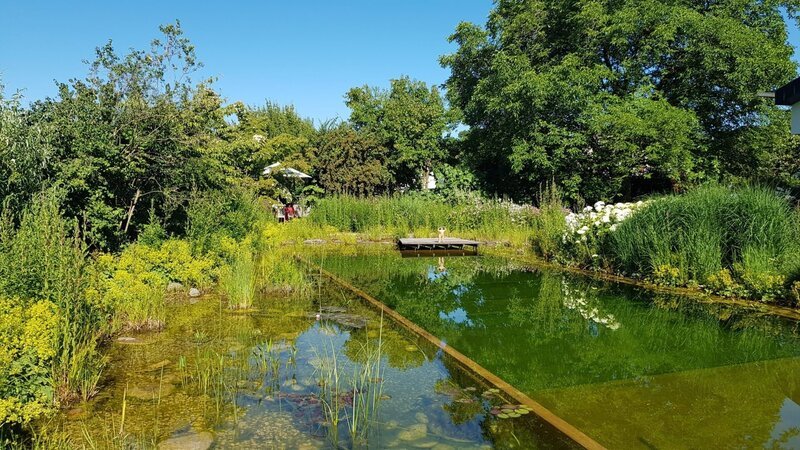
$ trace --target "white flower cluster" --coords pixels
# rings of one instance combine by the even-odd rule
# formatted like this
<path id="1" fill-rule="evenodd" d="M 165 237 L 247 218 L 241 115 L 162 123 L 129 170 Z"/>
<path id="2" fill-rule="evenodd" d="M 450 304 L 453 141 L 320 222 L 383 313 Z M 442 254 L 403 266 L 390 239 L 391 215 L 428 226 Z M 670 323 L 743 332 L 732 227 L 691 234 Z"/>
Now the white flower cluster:
<path id="1" fill-rule="evenodd" d="M 588 235 L 598 235 L 607 232 L 611 232 L 615 231 L 620 223 L 629 217 L 636 210 L 643 206 L 646 202 L 606 204 L 600 200 L 592 206 L 585 207 L 583 211 L 579 213 L 572 212 L 566 216 L 566 222 L 567 226 L 562 238 L 563 242 L 566 243 L 573 240 L 578 243 L 587 241 Z"/>
<path id="2" fill-rule="evenodd" d="M 613 314 L 602 314 L 596 306 L 591 305 L 587 297 L 587 290 L 573 289 L 569 284 L 565 278 L 562 278 L 563 303 L 566 308 L 576 311 L 587 321 L 596 323 L 604 326 L 613 331 L 619 329 L 621 325 L 617 320 Z"/>

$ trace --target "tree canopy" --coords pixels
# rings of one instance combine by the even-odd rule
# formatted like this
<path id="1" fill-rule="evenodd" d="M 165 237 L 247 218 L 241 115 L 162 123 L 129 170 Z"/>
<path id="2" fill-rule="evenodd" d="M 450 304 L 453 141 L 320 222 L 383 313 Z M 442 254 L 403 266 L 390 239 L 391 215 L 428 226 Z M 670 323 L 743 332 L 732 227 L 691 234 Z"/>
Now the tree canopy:
<path id="1" fill-rule="evenodd" d="M 529 196 L 546 180 L 554 179 L 574 198 L 608 199 L 636 192 L 670 188 L 679 189 L 687 182 L 723 174 L 747 175 L 741 156 L 759 158 L 747 131 L 770 124 L 774 107 L 756 94 L 773 90 L 793 77 L 796 72 L 782 11 L 795 19 L 800 1 L 725 0 L 710 2 L 677 2 L 661 0 L 498 0 L 485 27 L 462 22 L 450 38 L 459 48 L 440 60 L 452 72 L 446 84 L 448 101 L 461 112 L 469 129 L 464 136 L 470 165 L 490 192 Z M 778 130 L 771 138 L 775 146 L 790 139 L 787 130 Z"/>

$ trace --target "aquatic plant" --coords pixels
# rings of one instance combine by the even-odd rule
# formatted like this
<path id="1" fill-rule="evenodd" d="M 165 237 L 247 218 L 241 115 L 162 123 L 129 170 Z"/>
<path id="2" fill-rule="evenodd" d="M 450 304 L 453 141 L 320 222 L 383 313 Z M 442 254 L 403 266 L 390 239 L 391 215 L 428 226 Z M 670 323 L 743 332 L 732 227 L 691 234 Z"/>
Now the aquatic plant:
<path id="1" fill-rule="evenodd" d="M 330 349 L 326 346 L 322 355 L 318 353 L 317 358 L 320 362 L 317 372 L 319 376 L 320 393 L 319 397 L 322 404 L 326 421 L 329 425 L 326 433 L 334 446 L 339 446 L 339 423 L 344 420 L 351 440 L 355 442 L 366 443 L 371 425 L 375 420 L 383 394 L 382 343 L 383 320 L 382 315 L 377 342 L 374 344 L 369 341 L 361 343 L 361 363 L 354 363 L 349 377 L 343 373 L 345 369 L 337 356 L 333 343 L 330 343 Z"/>
<path id="2" fill-rule="evenodd" d="M 256 264 L 252 252 L 247 245 L 241 245 L 229 266 L 223 267 L 220 276 L 220 287 L 227 296 L 230 309 L 249 309 L 252 305 L 256 290 Z"/>

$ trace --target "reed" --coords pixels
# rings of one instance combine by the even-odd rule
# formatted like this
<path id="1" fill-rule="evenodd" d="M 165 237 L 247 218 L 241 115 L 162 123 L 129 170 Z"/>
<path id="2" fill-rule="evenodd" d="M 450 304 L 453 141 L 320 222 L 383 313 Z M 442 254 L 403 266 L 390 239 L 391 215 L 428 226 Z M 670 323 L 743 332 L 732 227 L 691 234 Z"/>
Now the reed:
<path id="1" fill-rule="evenodd" d="M 753 296 L 759 297 L 766 291 L 796 280 L 798 276 L 796 253 L 800 250 L 800 232 L 796 214 L 788 203 L 768 188 L 753 186 L 731 188 L 719 185 L 707 185 L 689 193 L 659 198 L 651 202 L 623 223 L 610 237 L 608 250 L 616 268 L 626 274 L 636 274 L 657 279 L 665 277 L 672 278 L 671 284 L 702 284 L 718 278 L 721 272 L 728 273 Z"/>
<path id="2" fill-rule="evenodd" d="M 253 301 L 255 296 L 257 275 L 255 259 L 251 250 L 246 245 L 241 245 L 234 254 L 233 259 L 230 265 L 223 268 L 220 277 L 220 286 L 222 290 L 227 296 L 230 309 L 248 309 L 252 307 Z"/>
<path id="3" fill-rule="evenodd" d="M 480 237 L 488 239 L 512 239 L 525 241 L 533 218 L 537 213 L 534 208 L 518 205 L 502 200 L 489 200 L 478 197 L 463 199 L 456 201 L 446 201 L 435 196 L 415 195 L 402 195 L 378 197 L 366 197 L 336 196 L 323 199 L 315 206 L 310 215 L 310 221 L 319 227 L 329 227 L 341 232 L 352 232 L 378 236 L 404 236 L 409 234 L 426 235 L 434 235 L 439 227 L 444 227 L 453 232 L 472 237 Z"/>

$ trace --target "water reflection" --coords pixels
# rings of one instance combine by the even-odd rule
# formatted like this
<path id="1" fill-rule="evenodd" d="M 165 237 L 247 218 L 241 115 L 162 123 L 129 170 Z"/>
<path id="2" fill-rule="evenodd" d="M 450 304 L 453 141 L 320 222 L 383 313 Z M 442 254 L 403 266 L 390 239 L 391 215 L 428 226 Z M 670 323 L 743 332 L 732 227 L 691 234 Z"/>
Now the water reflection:
<path id="1" fill-rule="evenodd" d="M 734 306 L 702 303 L 678 296 L 658 294 L 561 273 L 532 271 L 506 260 L 488 257 L 448 259 L 444 262 L 431 258 L 402 259 L 393 254 L 347 257 L 326 254 L 318 259 L 326 268 L 341 275 L 573 423 L 608 446 L 704 447 L 711 442 L 723 442 L 732 446 L 795 446 L 800 419 L 791 405 L 796 405 L 796 380 L 800 380 L 800 341 L 797 323 Z"/>

